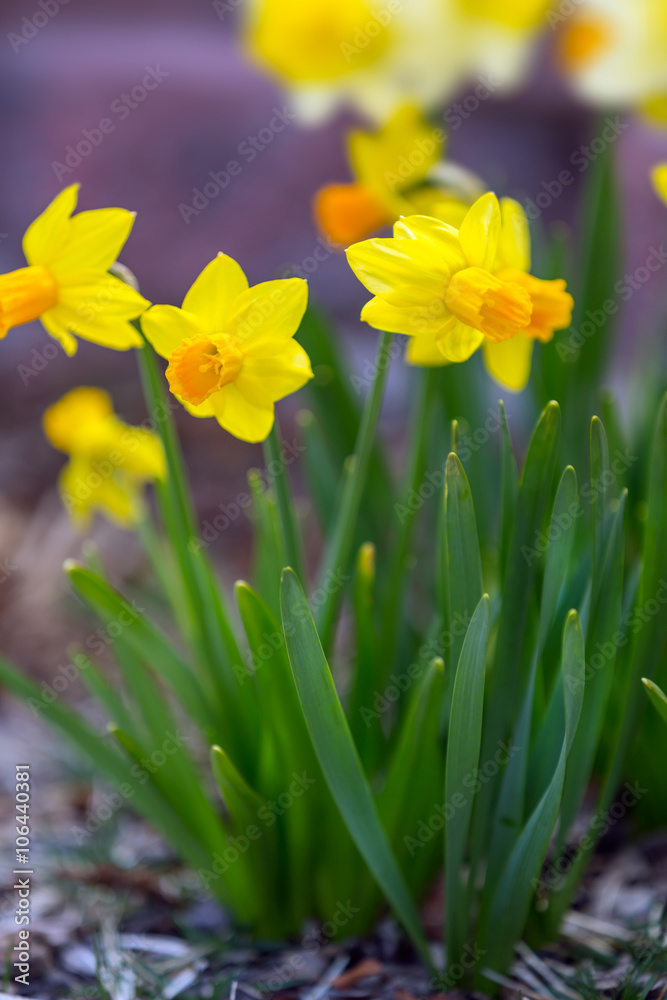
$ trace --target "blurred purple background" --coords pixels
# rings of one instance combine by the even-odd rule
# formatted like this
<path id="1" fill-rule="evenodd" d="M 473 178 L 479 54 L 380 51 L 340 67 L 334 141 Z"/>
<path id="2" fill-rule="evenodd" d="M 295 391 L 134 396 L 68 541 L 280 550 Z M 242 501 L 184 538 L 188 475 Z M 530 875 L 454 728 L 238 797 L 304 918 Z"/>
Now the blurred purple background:
<path id="1" fill-rule="evenodd" d="M 307 129 L 292 121 L 249 163 L 238 148 L 288 105 L 285 94 L 246 60 L 236 38 L 238 11 L 221 21 L 212 4 L 149 0 L 142 3 L 70 0 L 26 41 L 16 39 L 41 8 L 37 0 L 4 0 L 0 36 L 1 130 L 4 154 L 0 160 L 0 272 L 22 266 L 21 237 L 27 225 L 65 184 L 81 181 L 80 208 L 118 205 L 138 211 L 137 223 L 121 259 L 139 275 L 143 293 L 153 301 L 179 304 L 195 276 L 219 249 L 237 258 L 253 283 L 301 266 L 318 245 L 318 233 L 311 219 L 311 196 L 323 184 L 348 178 L 342 136 L 353 118 L 342 116 L 325 126 Z M 131 422 L 145 415 L 133 356 L 82 343 L 74 360 L 59 355 L 37 372 L 36 355 L 49 341 L 40 324 L 13 330 L 0 346 L 0 555 L 9 559 L 10 572 L 0 591 L 3 625 L 12 627 L 4 649 L 37 665 L 49 659 L 48 648 L 67 636 L 57 608 L 62 558 L 77 553 L 80 543 L 69 529 L 55 493 L 55 481 L 62 459 L 43 439 L 39 421 L 45 407 L 78 383 L 109 388 L 122 415 Z M 576 104 L 554 72 L 549 37 L 537 50 L 531 79 L 515 93 L 491 97 L 450 136 L 449 156 L 480 174 L 498 193 L 531 200 L 569 164 L 573 152 L 594 134 L 595 112 Z M 626 267 L 633 271 L 667 235 L 667 212 L 647 183 L 650 165 L 667 157 L 667 136 L 625 115 L 617 146 L 626 230 Z M 202 520 L 242 487 L 248 465 L 261 462 L 261 451 L 223 434 L 213 421 L 198 421 L 181 413 L 179 424 Z M 339 254 L 331 253 L 310 276 L 311 294 L 330 310 L 357 365 L 374 352 L 375 334 L 358 322 L 359 309 L 367 296 Z M 667 277 L 660 275 L 624 307 L 609 378 L 621 387 L 630 362 L 652 351 L 664 311 Z M 118 574 L 138 572 L 138 554 L 130 536 L 98 521 L 94 534 Z M 241 158 L 243 169 L 211 203 L 185 222 L 181 208 L 230 160 Z M 216 554 L 229 578 L 248 569 L 247 533 L 228 532 Z M 106 117 L 114 127 L 77 165 L 62 171 L 68 147 L 74 147 Z M 395 364 L 387 409 L 395 430 L 401 428 L 406 370 Z M 543 222 L 572 221 L 579 185 L 573 185 L 543 213 Z M 300 404 L 297 398 L 281 405 L 284 423 Z M 147 73 L 158 82 L 152 91 L 140 90 Z M 51 11 L 58 0 L 42 0 Z M 523 404 L 514 397 L 509 411 Z"/>

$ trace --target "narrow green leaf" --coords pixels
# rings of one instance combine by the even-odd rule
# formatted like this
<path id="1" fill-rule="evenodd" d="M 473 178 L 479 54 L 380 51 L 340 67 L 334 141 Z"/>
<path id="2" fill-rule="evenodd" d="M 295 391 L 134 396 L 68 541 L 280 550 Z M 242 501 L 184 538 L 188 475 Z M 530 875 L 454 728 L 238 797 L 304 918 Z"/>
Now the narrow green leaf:
<path id="1" fill-rule="evenodd" d="M 172 643 L 149 623 L 141 611 L 126 601 L 97 575 L 70 560 L 64 566 L 73 588 L 107 625 L 114 623 L 116 628 L 121 631 L 127 644 L 143 659 L 155 666 L 167 680 L 194 721 L 206 732 L 214 732 L 217 727 L 201 687 L 184 661 L 174 652 Z"/>
<path id="2" fill-rule="evenodd" d="M 304 444 L 303 456 L 305 475 L 308 487 L 308 493 L 312 500 L 320 527 L 325 534 L 329 534 L 335 516 L 337 499 L 339 492 L 338 476 L 318 419 L 310 410 L 299 410 L 296 415 L 296 422 L 300 429 Z"/>
<path id="3" fill-rule="evenodd" d="M 579 506 L 576 474 L 572 466 L 567 466 L 561 478 L 554 503 L 548 536 L 549 540 L 549 547 L 546 555 L 540 614 L 540 624 L 537 655 L 539 659 L 544 648 L 548 632 L 553 622 L 559 598 L 569 564 Z"/>
<path id="4" fill-rule="evenodd" d="M 466 630 L 483 594 L 482 569 L 474 506 L 467 476 L 457 455 L 451 452 L 446 464 L 439 551 L 441 591 L 445 628 L 451 640 L 448 668 L 453 683 L 456 674 L 458 661 Z"/>
<path id="5" fill-rule="evenodd" d="M 572 611 L 567 619 L 563 639 L 562 669 L 563 683 L 562 693 L 565 707 L 564 731 L 559 759 L 550 782 L 518 839 L 491 901 L 485 900 L 480 930 L 481 944 L 484 951 L 484 964 L 497 971 L 505 972 L 511 960 L 515 942 L 520 939 L 524 928 L 532 894 L 557 820 L 568 752 L 572 744 L 579 720 L 584 689 L 585 663 L 584 639 L 576 612 Z"/>
<path id="6" fill-rule="evenodd" d="M 374 773 L 379 763 L 384 737 L 380 718 L 370 718 L 370 712 L 379 676 L 379 658 L 378 641 L 374 621 L 374 595 L 376 550 L 374 544 L 366 542 L 361 546 L 358 554 L 353 594 L 353 604 L 356 641 L 356 661 L 349 701 L 348 718 L 351 732 L 360 757 L 364 763 L 366 772 L 370 776 Z"/>
<path id="7" fill-rule="evenodd" d="M 558 841 L 561 849 L 579 810 L 589 782 L 614 680 L 618 645 L 617 637 L 621 623 L 623 578 L 625 491 L 618 508 L 610 517 L 610 530 L 603 559 L 599 571 L 602 584 L 592 607 L 586 637 L 586 655 L 588 667 L 581 723 L 577 733 L 566 773 Z"/>
<path id="8" fill-rule="evenodd" d="M 477 774 L 480 753 L 489 620 L 489 598 L 485 594 L 478 603 L 467 631 L 461 652 L 453 690 L 448 737 L 445 776 L 445 801 L 454 811 L 447 823 L 445 831 L 446 940 L 448 968 L 458 963 L 467 939 L 469 909 L 468 905 L 468 889 L 462 878 L 468 834 L 473 806 L 473 799 L 465 783 L 471 774 Z"/>
<path id="9" fill-rule="evenodd" d="M 593 549 L 593 593 L 594 599 L 602 583 L 601 574 L 604 551 L 606 544 L 606 527 L 608 516 L 609 498 L 609 451 L 606 432 L 602 423 L 595 415 L 591 420 L 590 437 L 591 513 Z"/>
<path id="10" fill-rule="evenodd" d="M 391 849 L 386 832 L 382 826 L 341 706 L 307 601 L 294 573 L 289 569 L 284 572 L 281 595 L 282 614 L 289 658 L 301 704 L 315 752 L 333 797 L 362 856 L 424 960 L 430 966 L 430 958 L 416 908 Z"/>
<path id="11" fill-rule="evenodd" d="M 538 550 L 550 497 L 561 424 L 560 410 L 557 403 L 551 401 L 544 410 L 532 435 L 521 477 L 502 593 L 502 603 L 493 666 L 487 686 L 487 701 L 493 707 L 483 734 L 483 759 L 492 758 L 500 741 L 505 740 L 513 733 L 530 683 L 529 623 L 531 604 L 534 600 L 534 581 L 539 554 Z M 475 813 L 473 859 L 475 867 L 481 864 L 490 831 L 490 819 L 499 790 L 497 780 L 491 780 L 480 792 Z"/>
<path id="12" fill-rule="evenodd" d="M 664 721 L 667 722 L 667 697 L 660 687 L 652 681 L 646 678 L 642 678 L 642 682 L 645 687 L 650 700 Z"/>
<path id="13" fill-rule="evenodd" d="M 518 472 L 503 400 L 499 402 L 499 407 L 501 419 L 501 506 L 499 540 L 499 556 L 501 579 L 505 577 L 511 533 L 515 514 L 518 491 Z"/>

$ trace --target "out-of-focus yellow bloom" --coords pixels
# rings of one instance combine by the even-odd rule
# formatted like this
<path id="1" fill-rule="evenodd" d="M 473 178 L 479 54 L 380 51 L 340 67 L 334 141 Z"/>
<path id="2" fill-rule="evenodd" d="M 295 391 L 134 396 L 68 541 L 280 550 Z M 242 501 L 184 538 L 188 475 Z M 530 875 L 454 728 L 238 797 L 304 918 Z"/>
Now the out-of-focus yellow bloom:
<path id="1" fill-rule="evenodd" d="M 142 329 L 157 352 L 168 360 L 167 376 L 171 390 L 192 414 L 199 417 L 215 417 L 223 428 L 238 438 L 251 442 L 264 441 L 274 423 L 274 403 L 302 387 L 312 376 L 309 358 L 293 338 L 307 305 L 307 282 L 298 278 L 269 281 L 250 287 L 240 266 L 230 257 L 220 254 L 203 269 L 186 295 L 181 308 L 165 305 L 154 306 L 142 316 Z"/>
<path id="2" fill-rule="evenodd" d="M 583 98 L 594 103 L 613 106 L 634 105 L 655 121 L 667 123 L 667 4 L 661 0 L 588 0 L 575 14 L 566 17 L 555 12 L 549 15 L 555 28 L 559 20 L 563 21 L 559 50 L 561 65 L 574 79 L 576 88 Z"/>
<path id="3" fill-rule="evenodd" d="M 523 30 L 539 27 L 544 20 L 546 14 L 553 0 L 459 0 L 462 8 L 472 17 L 500 23 L 514 29 Z"/>
<path id="4" fill-rule="evenodd" d="M 478 84 L 486 74 L 491 82 L 491 89 L 515 82 L 524 72 L 535 34 L 543 26 L 547 0 L 518 0 L 506 3 L 496 0 L 347 0 L 248 0 L 245 33 L 247 51 L 290 90 L 293 105 L 303 120 L 317 121 L 331 114 L 342 103 L 350 103 L 376 122 L 386 122 L 396 110 L 408 103 L 424 108 L 439 107 L 469 80 Z"/>
<path id="5" fill-rule="evenodd" d="M 4 337 L 11 328 L 39 318 L 49 334 L 58 341 L 68 355 L 74 354 L 78 346 L 74 335 L 118 350 L 142 346 L 142 339 L 129 321 L 138 317 L 150 303 L 131 287 L 107 272 L 114 263 L 132 228 L 135 213 L 118 208 L 99 209 L 72 214 L 76 206 L 79 184 L 74 184 L 64 189 L 29 227 L 24 236 L 23 249 L 29 266 L 0 276 L 0 337 Z"/>
<path id="6" fill-rule="evenodd" d="M 287 81 L 324 81 L 346 75 L 350 69 L 351 54 L 356 55 L 356 68 L 362 68 L 376 61 L 385 51 L 390 42 L 391 15 L 381 19 L 374 16 L 374 5 L 363 0 L 337 0 L 333 2 L 305 0 L 282 0 L 282 2 L 264 2 L 256 8 L 255 18 L 249 33 L 249 43 L 255 55 L 275 70 Z M 357 50 L 355 35 L 372 22 L 372 27 L 365 40 L 365 44 Z"/>
<path id="7" fill-rule="evenodd" d="M 52 445 L 70 456 L 59 477 L 59 491 L 72 522 L 80 529 L 86 529 L 93 511 L 100 510 L 111 520 L 123 526 L 131 526 L 140 518 L 142 507 L 142 487 L 148 481 L 166 478 L 165 458 L 160 440 L 152 431 L 126 424 L 115 415 L 110 397 L 102 390 L 90 387 L 80 387 L 71 391 L 46 410 L 43 419 L 44 432 Z"/>
<path id="8" fill-rule="evenodd" d="M 486 194 L 471 207 L 459 230 L 433 218 L 415 216 L 402 219 L 394 226 L 394 238 L 369 240 L 349 248 L 348 259 L 359 280 L 376 295 L 362 310 L 362 318 L 377 328 L 410 335 L 406 360 L 417 365 L 434 365 L 466 360 L 483 342 L 485 349 L 485 359 L 491 374 L 509 388 L 520 390 L 528 378 L 533 339 L 548 340 L 556 329 L 569 324 L 572 302 L 563 281 L 544 282 L 529 275 L 530 249 L 527 221 L 519 204 L 504 198 L 501 208 L 494 194 Z"/>
<path id="9" fill-rule="evenodd" d="M 451 185 L 429 183 L 429 174 L 442 157 L 445 144 L 445 129 L 429 124 L 415 107 L 407 106 L 398 111 L 386 125 L 377 132 L 352 131 L 347 138 L 348 157 L 355 180 L 348 184 L 327 185 L 317 193 L 314 206 L 316 218 L 321 229 L 334 243 L 345 245 L 362 239 L 381 227 L 390 225 L 402 215 L 421 214 L 440 217 L 456 227 L 460 224 L 474 198 L 470 192 L 475 190 L 474 179 L 463 171 L 450 171 Z"/>
<path id="10" fill-rule="evenodd" d="M 667 162 L 656 165 L 653 169 L 651 174 L 653 185 L 659 197 L 667 204 Z"/>

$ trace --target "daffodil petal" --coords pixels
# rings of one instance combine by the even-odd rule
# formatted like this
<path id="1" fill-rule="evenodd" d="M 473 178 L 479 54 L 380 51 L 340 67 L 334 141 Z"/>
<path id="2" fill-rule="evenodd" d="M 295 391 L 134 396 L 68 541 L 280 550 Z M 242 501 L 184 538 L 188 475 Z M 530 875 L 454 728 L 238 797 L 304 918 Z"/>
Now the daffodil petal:
<path id="1" fill-rule="evenodd" d="M 265 404 L 267 399 L 274 402 L 300 389 L 312 376 L 310 361 L 304 350 L 294 341 L 290 341 L 289 346 L 279 354 L 269 357 L 246 357 L 241 370 L 236 380 L 236 384 L 245 397 L 258 406 Z"/>
<path id="2" fill-rule="evenodd" d="M 43 431 L 53 446 L 67 453 L 71 451 L 79 438 L 80 429 L 106 421 L 113 413 L 113 405 L 109 394 L 103 390 L 95 387 L 80 386 L 69 392 L 45 411 L 42 420 Z"/>
<path id="3" fill-rule="evenodd" d="M 655 166 L 652 171 L 652 181 L 657 194 L 667 205 L 667 163 L 663 163 Z"/>
<path id="4" fill-rule="evenodd" d="M 71 332 L 79 338 L 116 350 L 124 350 L 143 347 L 144 342 L 138 331 L 127 320 L 117 319 L 112 321 L 102 322 L 95 320 L 82 319 L 81 314 L 65 307 L 58 306 L 41 317 L 43 323 L 46 316 L 54 317 L 57 324 L 56 329 Z M 65 342 L 60 341 L 66 351 Z M 52 335 L 59 339 L 54 332 Z"/>
<path id="5" fill-rule="evenodd" d="M 122 208 L 108 208 L 82 212 L 70 219 L 67 225 L 67 237 L 57 256 L 51 264 L 50 269 L 57 280 L 62 280 L 69 274 L 76 271 L 96 269 L 107 271 L 116 260 L 131 231 L 134 222 L 135 214 Z"/>
<path id="6" fill-rule="evenodd" d="M 42 214 L 37 217 L 28 228 L 23 238 L 23 249 L 27 262 L 32 265 L 49 263 L 54 255 L 65 242 L 68 232 L 68 221 L 76 206 L 79 187 L 78 183 L 69 186 L 59 193 Z"/>
<path id="7" fill-rule="evenodd" d="M 248 358 L 263 356 L 267 357 L 281 353 L 285 348 L 285 340 L 293 336 L 298 328 L 306 308 L 308 295 L 307 281 L 299 278 L 291 278 L 264 282 L 249 288 L 238 297 L 228 323 L 227 332 L 243 341 L 243 355 Z"/>
<path id="8" fill-rule="evenodd" d="M 274 410 L 273 403 L 267 400 L 263 406 L 257 405 L 245 396 L 235 382 L 224 387 L 211 398 L 217 420 L 222 427 L 237 438 L 253 443 L 264 441 L 272 428 L 274 420 Z"/>
<path id="9" fill-rule="evenodd" d="M 500 203 L 501 219 L 501 228 L 495 270 L 499 267 L 506 267 L 515 268 L 522 271 L 529 271 L 531 264 L 531 249 L 529 224 L 525 213 L 521 205 L 513 199 L 503 198 Z"/>
<path id="10" fill-rule="evenodd" d="M 238 263 L 226 254 L 219 253 L 202 271 L 187 293 L 183 302 L 183 309 L 195 315 L 202 325 L 205 331 L 211 333 L 219 331 L 227 325 L 236 301 L 248 288 L 246 276 Z"/>
<path id="11" fill-rule="evenodd" d="M 427 239 L 444 254 L 448 264 L 452 270 L 467 267 L 467 261 L 461 248 L 458 232 L 455 228 L 438 219 L 423 215 L 412 215 L 401 218 L 394 226 L 394 234 L 397 239 L 401 237 L 416 240 Z"/>
<path id="12" fill-rule="evenodd" d="M 456 320 L 450 324 L 438 340 L 439 347 L 448 360 L 454 362 L 463 362 L 469 358 L 485 339 L 483 334 L 474 328 Z"/>
<path id="13" fill-rule="evenodd" d="M 76 353 L 78 345 L 76 339 L 69 331 L 65 322 L 56 314 L 57 307 L 42 314 L 40 320 L 50 336 L 58 342 L 66 354 L 71 357 Z"/>
<path id="14" fill-rule="evenodd" d="M 185 340 L 191 337 L 205 333 L 201 323 L 194 314 L 170 305 L 154 305 L 141 315 L 141 326 L 145 335 L 157 353 L 168 359 L 172 353 Z"/>
<path id="15" fill-rule="evenodd" d="M 132 473 L 143 478 L 165 480 L 167 471 L 164 451 L 160 440 L 152 432 L 139 428 L 134 428 L 127 425 L 122 437 L 122 452 L 125 457 L 123 468 Z"/>
<path id="16" fill-rule="evenodd" d="M 492 193 L 487 193 L 481 197 L 471 206 L 462 223 L 459 232 L 459 238 L 461 246 L 469 265 L 486 269 L 490 269 L 496 257 L 501 229 L 501 214 L 497 197 Z"/>
<path id="17" fill-rule="evenodd" d="M 137 521 L 139 510 L 140 486 L 121 474 L 104 477 L 97 472 L 90 459 L 80 456 L 75 456 L 64 466 L 59 478 L 59 491 L 64 505 L 72 521 L 80 530 L 87 527 L 92 512 L 96 509 L 101 509 L 109 519 L 123 527 L 128 527 Z"/>
<path id="18" fill-rule="evenodd" d="M 442 366 L 450 363 L 441 350 L 435 335 L 424 335 L 410 338 L 407 345 L 405 358 L 408 363 L 413 365 L 430 367 L 437 366 Z"/>
<path id="19" fill-rule="evenodd" d="M 97 322 L 106 323 L 119 319 L 130 319 L 138 317 L 152 304 L 132 287 L 113 275 L 93 270 L 79 270 L 60 283 L 58 301 L 58 305 L 73 312 L 89 325 Z"/>
<path id="20" fill-rule="evenodd" d="M 377 329 L 385 331 L 419 337 L 438 332 L 450 315 L 446 309 L 441 297 L 434 299 L 431 304 L 414 304 L 410 303 L 395 305 L 384 297 L 375 297 L 362 308 L 361 319 Z"/>
<path id="21" fill-rule="evenodd" d="M 516 337 L 502 342 L 492 342 L 485 338 L 483 349 L 485 364 L 491 376 L 498 382 L 511 391 L 518 392 L 523 389 L 529 378 L 533 345 L 533 340 L 519 333 Z"/>
<path id="22" fill-rule="evenodd" d="M 430 299 L 442 290 L 450 269 L 444 257 L 433 253 L 432 244 L 423 244 L 417 240 L 397 238 L 367 240 L 353 245 L 346 251 L 348 262 L 354 272 L 365 287 L 375 295 L 390 293 L 404 286 L 416 285 L 424 289 L 426 298 Z"/>
<path id="23" fill-rule="evenodd" d="M 213 397 L 211 397 L 200 404 L 193 404 L 177 395 L 179 401 L 190 415 L 200 418 L 209 418 L 215 416 L 215 412 L 213 404 Z"/>

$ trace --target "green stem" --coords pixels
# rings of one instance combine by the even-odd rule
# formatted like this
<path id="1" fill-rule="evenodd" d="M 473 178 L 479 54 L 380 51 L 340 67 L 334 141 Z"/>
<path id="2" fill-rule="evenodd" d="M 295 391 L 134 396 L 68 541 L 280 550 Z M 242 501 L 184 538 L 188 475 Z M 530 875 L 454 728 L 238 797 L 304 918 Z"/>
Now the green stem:
<path id="1" fill-rule="evenodd" d="M 302 541 L 295 513 L 289 476 L 281 450 L 281 443 L 277 417 L 268 436 L 263 445 L 268 478 L 273 487 L 280 521 L 285 564 L 291 566 L 304 586 L 305 582 L 302 552 Z"/>
<path id="2" fill-rule="evenodd" d="M 317 615 L 318 630 L 325 650 L 329 644 L 333 633 L 336 611 L 342 596 L 342 587 L 337 583 L 331 587 L 331 581 L 340 572 L 345 572 L 348 567 L 360 505 L 365 485 L 371 451 L 380 413 L 390 360 L 390 349 L 395 335 L 383 332 L 380 337 L 376 357 L 374 378 L 363 408 L 352 461 L 352 468 L 344 486 L 338 514 L 319 578 L 319 587 L 326 595 Z"/>

